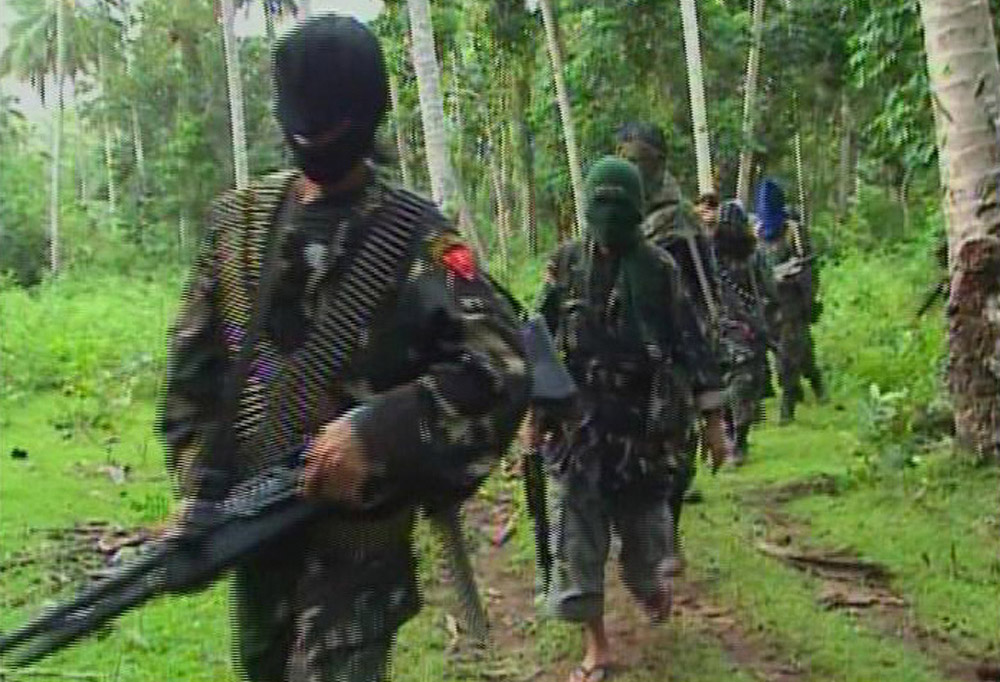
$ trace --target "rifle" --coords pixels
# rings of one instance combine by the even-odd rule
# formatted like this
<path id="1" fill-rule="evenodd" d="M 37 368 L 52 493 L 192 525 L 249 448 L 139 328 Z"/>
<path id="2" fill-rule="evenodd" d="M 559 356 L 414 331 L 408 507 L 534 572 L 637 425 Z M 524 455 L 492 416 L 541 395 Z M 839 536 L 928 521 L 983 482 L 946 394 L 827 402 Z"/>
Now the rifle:
<path id="1" fill-rule="evenodd" d="M 784 282 L 802 273 L 806 266 L 810 264 L 817 259 L 817 255 L 813 254 L 805 257 L 797 256 L 774 266 L 772 270 L 774 277 L 777 282 Z"/>
<path id="2" fill-rule="evenodd" d="M 947 296 L 950 289 L 950 280 L 946 277 L 938 281 L 928 292 L 925 296 L 923 302 L 916 312 L 915 317 L 917 319 L 921 318 L 934 304 L 939 298 Z"/>
<path id="3" fill-rule="evenodd" d="M 210 515 L 194 515 L 199 521 L 181 523 L 145 549 L 138 558 L 78 593 L 75 598 L 46 610 L 16 631 L 0 636 L 0 654 L 17 653 L 10 665 L 17 667 L 29 665 L 65 647 L 130 609 L 161 595 L 190 593 L 204 588 L 226 571 L 275 539 L 310 520 L 335 511 L 331 506 L 310 502 L 301 497 L 298 467 L 278 465 L 267 469 L 234 488 Z M 303 454 L 300 449 L 289 457 L 295 461 Z"/>
<path id="4" fill-rule="evenodd" d="M 560 361 L 546 322 L 540 315 L 529 320 L 522 330 L 527 356 L 532 369 L 532 406 L 536 411 L 543 411 L 548 418 L 558 419 L 570 409 L 577 395 L 577 389 L 571 377 Z M 543 592 L 547 591 L 550 583 L 553 558 L 549 540 L 549 526 L 547 514 L 547 492 L 543 458 L 538 443 L 537 434 L 532 434 L 532 447 L 524 454 L 523 471 L 525 495 L 529 516 L 533 519 L 536 550 L 536 564 L 540 573 Z M 539 418 L 537 412 L 532 419 Z"/>

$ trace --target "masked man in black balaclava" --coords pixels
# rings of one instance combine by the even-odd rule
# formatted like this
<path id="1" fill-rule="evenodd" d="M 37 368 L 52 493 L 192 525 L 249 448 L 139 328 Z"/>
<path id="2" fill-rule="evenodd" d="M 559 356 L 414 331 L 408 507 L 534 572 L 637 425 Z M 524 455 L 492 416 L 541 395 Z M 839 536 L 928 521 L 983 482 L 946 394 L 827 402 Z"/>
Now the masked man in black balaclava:
<path id="1" fill-rule="evenodd" d="M 376 130 L 386 113 L 387 79 L 380 46 L 370 30 L 353 19 L 328 14 L 308 20 L 281 40 L 275 50 L 276 114 L 299 168 L 258 179 L 247 189 L 227 192 L 217 200 L 172 338 L 170 366 L 159 424 L 179 490 L 188 499 L 200 495 L 202 482 L 223 476 L 236 481 L 304 446 L 301 494 L 330 508 L 332 513 L 286 537 L 237 568 L 233 600 L 237 663 L 244 678 L 253 682 L 374 682 L 387 679 L 395 632 L 420 609 L 412 533 L 417 508 L 453 505 L 470 495 L 511 440 L 527 406 L 529 382 L 516 319 L 486 279 L 471 251 L 430 202 L 380 181 L 371 160 Z M 247 377 L 235 422 L 236 444 L 227 468 L 218 472 L 219 457 L 203 448 L 217 421 L 223 384 L 240 360 L 246 338 L 251 339 Z M 251 323 L 264 281 L 273 281 L 273 294 L 257 327 Z"/>
<path id="2" fill-rule="evenodd" d="M 579 421 L 540 424 L 554 498 L 553 568 L 546 602 L 557 617 L 584 625 L 587 645 L 583 662 L 570 676 L 575 682 L 594 682 L 604 677 L 613 659 L 603 624 L 604 569 L 613 527 L 620 536 L 622 571 L 627 587 L 656 623 L 670 612 L 672 579 L 681 569 L 676 527 L 685 488 L 690 480 L 697 414 L 704 416 L 704 438 L 716 466 L 729 454 L 723 419 L 720 369 L 700 328 L 679 271 L 669 255 L 642 238 L 643 192 L 639 170 L 627 161 L 608 156 L 593 165 L 586 182 L 588 240 L 566 244 L 552 258 L 540 309 L 580 390 Z"/>

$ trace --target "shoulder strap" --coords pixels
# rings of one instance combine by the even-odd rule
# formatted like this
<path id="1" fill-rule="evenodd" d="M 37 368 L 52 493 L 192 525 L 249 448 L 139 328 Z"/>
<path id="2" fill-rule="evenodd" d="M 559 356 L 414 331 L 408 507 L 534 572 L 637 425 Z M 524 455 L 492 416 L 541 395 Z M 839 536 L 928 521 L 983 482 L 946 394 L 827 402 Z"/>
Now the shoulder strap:
<path id="1" fill-rule="evenodd" d="M 246 464 L 255 469 L 287 461 L 290 454 L 305 446 L 322 421 L 325 395 L 359 346 L 364 345 L 372 317 L 408 263 L 406 256 L 421 233 L 420 225 L 428 216 L 428 206 L 406 192 L 387 190 L 378 209 L 371 216 L 358 252 L 339 284 L 336 296 L 327 300 L 318 317 L 317 325 L 306 341 L 279 370 L 269 386 L 261 427 L 249 454 L 254 459 Z"/>

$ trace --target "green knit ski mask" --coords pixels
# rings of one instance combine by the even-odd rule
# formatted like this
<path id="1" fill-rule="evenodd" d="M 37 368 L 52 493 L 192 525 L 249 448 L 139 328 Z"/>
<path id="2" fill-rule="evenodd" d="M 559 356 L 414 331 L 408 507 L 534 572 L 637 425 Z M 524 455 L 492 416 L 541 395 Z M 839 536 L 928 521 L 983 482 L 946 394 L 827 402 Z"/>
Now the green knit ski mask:
<path id="1" fill-rule="evenodd" d="M 596 162 L 590 170 L 585 185 L 587 227 L 591 236 L 597 244 L 619 254 L 627 253 L 642 239 L 640 224 L 642 220 L 644 201 L 641 177 L 638 170 L 632 163 L 613 156 L 607 156 Z"/>

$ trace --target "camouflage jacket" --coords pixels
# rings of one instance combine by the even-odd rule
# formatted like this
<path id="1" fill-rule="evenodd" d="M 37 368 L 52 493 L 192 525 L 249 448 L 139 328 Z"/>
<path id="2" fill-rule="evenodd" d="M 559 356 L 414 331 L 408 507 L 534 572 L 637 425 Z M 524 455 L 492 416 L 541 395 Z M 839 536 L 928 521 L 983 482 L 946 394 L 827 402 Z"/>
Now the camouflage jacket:
<path id="1" fill-rule="evenodd" d="M 805 264 L 798 273 L 790 276 L 778 276 L 776 269 L 796 258 L 796 254 L 787 233 L 779 239 L 771 242 L 763 242 L 759 249 L 759 258 L 769 275 L 769 280 L 773 282 L 777 306 L 776 325 L 793 325 L 810 324 L 814 314 L 815 298 L 813 264 Z"/>
<path id="2" fill-rule="evenodd" d="M 550 261 L 540 307 L 570 372 L 581 389 L 583 412 L 591 414 L 617 410 L 621 419 L 611 418 L 624 424 L 622 431 L 634 434 L 684 431 L 689 427 L 695 410 L 709 411 L 721 407 L 721 371 L 696 319 L 694 310 L 678 270 L 669 254 L 651 245 L 643 245 L 653 251 L 662 269 L 657 275 L 661 292 L 653 305 L 644 308 L 643 313 L 657 337 L 645 342 L 629 334 L 620 316 L 620 296 L 613 278 L 604 278 L 604 284 L 595 284 L 588 263 L 596 270 L 601 267 L 612 267 L 594 253 L 586 243 L 576 241 L 562 245 Z"/>
<path id="3" fill-rule="evenodd" d="M 716 255 L 716 261 L 719 277 L 721 332 L 727 363 L 733 364 L 734 348 L 740 353 L 761 351 L 768 343 L 770 321 L 776 320 L 777 306 L 776 292 L 768 270 L 762 260 L 753 256 L 742 260 Z"/>
<path id="4" fill-rule="evenodd" d="M 527 407 L 529 381 L 516 319 L 475 264 L 470 252 L 432 204 L 402 190 L 389 188 L 372 175 L 364 190 L 335 204 L 325 200 L 303 206 L 291 199 L 289 189 L 299 176 L 286 173 L 257 180 L 248 190 L 226 193 L 214 205 L 203 246 L 197 259 L 171 339 L 171 357 L 158 426 L 167 444 L 168 462 L 183 492 L 190 493 L 190 473 L 202 456 L 207 435 L 214 422 L 221 386 L 240 347 L 230 333 L 246 320 L 234 319 L 232 276 L 226 279 L 227 267 L 247 261 L 232 249 L 233 238 L 278 224 L 282 242 L 273 303 L 260 339 L 274 348 L 280 360 L 300 348 L 315 326 L 317 313 L 337 297 L 345 262 L 363 239 L 366 217 L 391 190 L 418 208 L 407 228 L 413 231 L 398 279 L 391 285 L 337 379 L 319 395 L 305 396 L 304 400 L 323 405 L 324 421 L 350 411 L 355 429 L 376 474 L 375 484 L 399 492 L 399 496 L 447 494 L 477 484 L 509 443 Z M 238 272 L 237 283 L 255 279 L 251 268 Z M 244 439 L 238 458 L 253 457 Z M 274 209 L 294 204 L 295 213 Z M 322 424 L 310 424 L 306 439 Z"/>
<path id="5" fill-rule="evenodd" d="M 690 243 L 692 239 L 708 281 L 709 293 L 717 302 L 719 295 L 717 265 L 714 258 L 714 249 L 699 228 L 698 219 L 683 200 L 678 183 L 669 172 L 665 172 L 662 186 L 650 189 L 643 229 L 644 234 L 648 240 L 671 255 L 676 263 L 689 293 L 703 332 L 711 338 L 714 334 L 710 324 L 710 317 L 701 282 L 698 276 Z"/>

